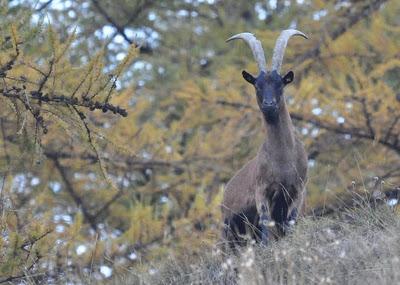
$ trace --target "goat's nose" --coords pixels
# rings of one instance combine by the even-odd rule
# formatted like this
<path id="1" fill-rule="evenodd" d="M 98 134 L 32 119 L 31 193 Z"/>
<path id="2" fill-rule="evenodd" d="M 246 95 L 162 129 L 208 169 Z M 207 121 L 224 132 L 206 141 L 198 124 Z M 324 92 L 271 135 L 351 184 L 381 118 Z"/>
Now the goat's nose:
<path id="1" fill-rule="evenodd" d="M 262 105 L 262 106 L 266 108 L 275 107 L 276 105 L 276 101 L 274 100 L 263 100 Z"/>

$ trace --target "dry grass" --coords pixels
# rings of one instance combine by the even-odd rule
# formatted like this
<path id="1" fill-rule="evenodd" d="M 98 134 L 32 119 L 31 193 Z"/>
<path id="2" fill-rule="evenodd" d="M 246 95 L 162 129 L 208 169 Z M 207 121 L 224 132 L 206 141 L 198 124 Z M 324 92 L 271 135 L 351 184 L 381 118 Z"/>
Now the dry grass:
<path id="1" fill-rule="evenodd" d="M 114 280 L 114 284 L 364 284 L 400 284 L 400 218 L 391 208 L 384 206 L 374 210 L 368 205 L 364 205 L 356 210 L 349 210 L 337 217 L 316 219 L 306 218 L 299 222 L 293 234 L 278 242 L 266 248 L 259 245 L 250 246 L 242 250 L 239 255 L 225 254 L 217 250 L 206 249 L 201 257 L 193 257 L 171 258 L 151 267 L 140 273 L 128 275 Z"/>

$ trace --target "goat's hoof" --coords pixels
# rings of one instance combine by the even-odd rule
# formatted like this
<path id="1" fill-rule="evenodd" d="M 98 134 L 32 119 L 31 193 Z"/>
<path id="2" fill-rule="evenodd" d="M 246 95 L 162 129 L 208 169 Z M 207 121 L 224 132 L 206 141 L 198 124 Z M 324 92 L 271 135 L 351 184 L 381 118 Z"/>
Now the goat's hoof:
<path id="1" fill-rule="evenodd" d="M 261 242 L 261 245 L 266 247 L 267 245 L 268 247 L 268 238 L 263 238 Z"/>
<path id="2" fill-rule="evenodd" d="M 286 222 L 285 222 L 283 226 L 284 233 L 287 234 L 292 233 L 294 230 L 295 220 L 290 220 Z"/>

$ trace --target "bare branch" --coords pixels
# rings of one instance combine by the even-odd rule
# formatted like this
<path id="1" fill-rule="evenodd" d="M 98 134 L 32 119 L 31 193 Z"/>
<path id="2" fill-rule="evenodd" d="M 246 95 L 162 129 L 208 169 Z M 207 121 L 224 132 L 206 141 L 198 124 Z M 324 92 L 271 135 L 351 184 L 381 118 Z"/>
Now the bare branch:
<path id="1" fill-rule="evenodd" d="M 375 137 L 375 132 L 372 126 L 372 117 L 368 110 L 365 98 L 360 99 L 362 106 L 362 111 L 365 119 L 365 123 L 372 137 Z"/>
<path id="2" fill-rule="evenodd" d="M 292 119 L 309 123 L 317 127 L 339 134 L 349 134 L 354 137 L 371 140 L 375 140 L 374 135 L 369 132 L 366 132 L 361 129 L 357 128 L 351 128 L 340 125 L 333 123 L 321 120 L 321 119 L 315 116 L 308 116 L 303 114 L 297 113 L 292 112 L 291 115 Z M 383 138 L 376 139 L 377 142 L 394 151 L 400 156 L 400 146 L 395 143 L 390 141 Z"/>
<path id="3" fill-rule="evenodd" d="M 69 179 L 66 171 L 64 167 L 60 164 L 59 160 L 55 158 L 53 161 L 56 168 L 60 174 L 65 186 L 67 191 L 70 195 L 74 201 L 77 206 L 81 208 L 84 217 L 86 221 L 90 224 L 91 228 L 95 231 L 97 231 L 97 226 L 95 217 L 91 214 L 89 212 L 86 206 L 81 198 L 76 192 L 72 184 Z"/>
<path id="4" fill-rule="evenodd" d="M 35 10 L 36 12 L 40 12 L 48 7 L 53 1 L 54 0 L 48 0 L 48 1 L 44 3 Z"/>
<path id="5" fill-rule="evenodd" d="M 124 117 L 128 115 L 126 110 L 118 106 L 109 103 L 105 103 L 91 100 L 87 98 L 82 100 L 74 97 L 68 97 L 63 95 L 45 94 L 36 91 L 32 91 L 27 94 L 22 88 L 14 87 L 10 90 L 0 89 L 0 95 L 3 95 L 5 97 L 17 99 L 23 101 L 25 106 L 27 104 L 24 99 L 26 94 L 29 100 L 34 100 L 38 102 L 43 102 L 51 104 L 62 104 L 66 105 L 84 107 L 90 109 L 91 111 L 96 110 L 101 110 L 104 112 L 110 111 L 114 113 L 114 114 L 118 114 Z M 32 109 L 28 106 L 25 107 L 29 110 Z"/>
<path id="6" fill-rule="evenodd" d="M 103 17 L 111 24 L 126 41 L 130 44 L 134 43 L 133 42 L 126 34 L 125 31 L 125 27 L 122 26 L 117 23 L 107 12 L 100 4 L 98 0 L 93 0 L 91 1 L 96 8 Z"/>

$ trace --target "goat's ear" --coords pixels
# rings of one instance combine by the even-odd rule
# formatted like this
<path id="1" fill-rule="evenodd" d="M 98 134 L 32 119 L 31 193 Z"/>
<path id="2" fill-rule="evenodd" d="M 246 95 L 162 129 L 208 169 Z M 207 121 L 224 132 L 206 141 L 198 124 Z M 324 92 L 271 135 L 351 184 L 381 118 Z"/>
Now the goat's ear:
<path id="1" fill-rule="evenodd" d="M 294 78 L 294 73 L 291 71 L 289 71 L 282 79 L 283 84 L 286 85 L 292 82 Z"/>
<path id="2" fill-rule="evenodd" d="M 249 82 L 249 83 L 254 85 L 256 80 L 256 78 L 249 73 L 244 70 L 243 69 L 242 74 L 243 78 L 248 82 Z"/>

